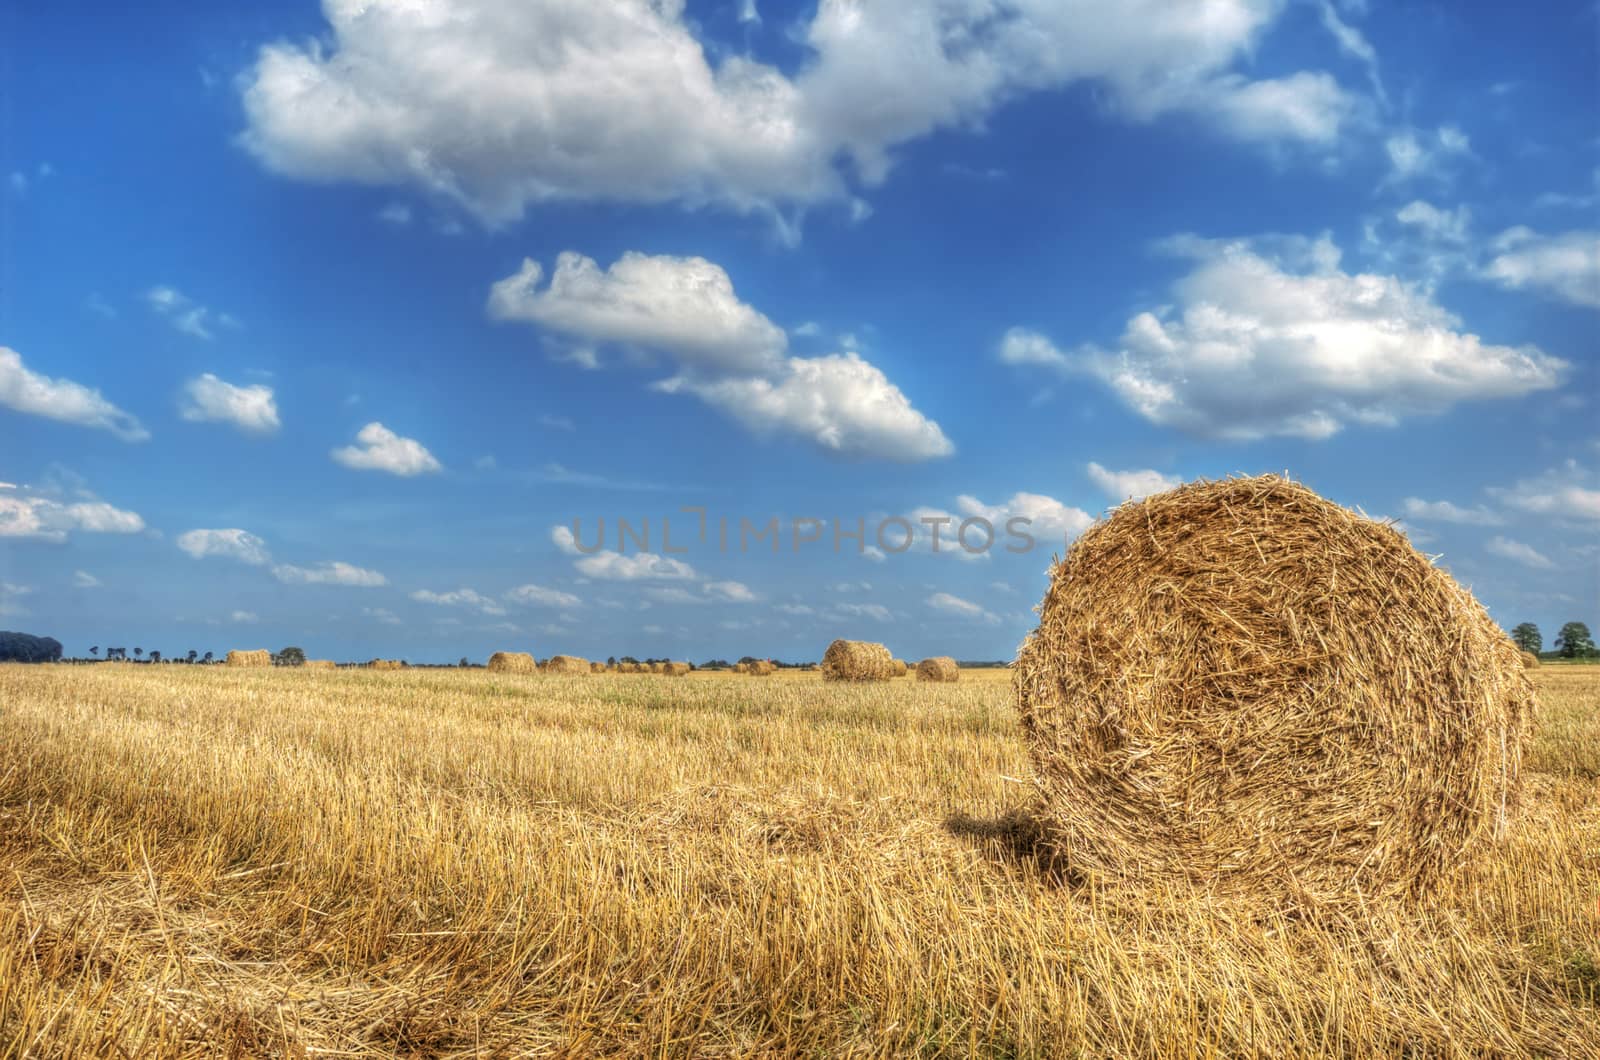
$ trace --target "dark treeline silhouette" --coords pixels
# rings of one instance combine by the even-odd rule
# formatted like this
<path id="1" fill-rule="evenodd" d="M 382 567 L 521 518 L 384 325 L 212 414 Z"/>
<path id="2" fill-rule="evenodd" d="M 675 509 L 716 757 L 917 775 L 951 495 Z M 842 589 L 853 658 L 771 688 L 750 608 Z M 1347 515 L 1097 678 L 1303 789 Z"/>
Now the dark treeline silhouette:
<path id="1" fill-rule="evenodd" d="M 20 632 L 0 631 L 0 661 L 31 662 L 52 662 L 60 660 L 63 648 L 60 642 L 50 637 L 42 637 Z"/>

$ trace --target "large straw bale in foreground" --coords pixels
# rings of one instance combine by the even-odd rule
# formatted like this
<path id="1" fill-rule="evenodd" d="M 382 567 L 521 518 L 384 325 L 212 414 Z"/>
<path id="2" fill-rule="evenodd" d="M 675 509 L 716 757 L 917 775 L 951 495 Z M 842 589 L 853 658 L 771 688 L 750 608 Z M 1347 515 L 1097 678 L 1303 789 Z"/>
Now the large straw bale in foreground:
<path id="1" fill-rule="evenodd" d="M 586 675 L 591 672 L 588 660 L 577 657 L 564 655 L 554 655 L 545 663 L 544 672 L 551 674 L 579 674 Z"/>
<path id="2" fill-rule="evenodd" d="M 959 668 L 953 657 L 931 657 L 921 661 L 916 668 L 916 677 L 917 681 L 940 682 L 955 682 L 959 680 Z"/>
<path id="3" fill-rule="evenodd" d="M 883 644 L 838 639 L 831 643 L 824 655 L 821 668 L 824 680 L 862 681 L 877 681 L 889 679 L 893 674 L 893 657 Z"/>
<path id="4" fill-rule="evenodd" d="M 1014 676 L 1016 700 L 1050 832 L 1077 871 L 1112 880 L 1185 880 L 1226 893 L 1283 899 L 1298 905 L 1420 893 L 1473 849 L 1500 834 L 1514 803 L 1534 695 L 1514 646 L 1469 594 L 1392 529 L 1331 503 L 1298 484 L 1267 476 L 1193 484 L 1123 506 L 1082 536 L 1053 570 L 1037 628 L 1020 649 Z"/>
<path id="5" fill-rule="evenodd" d="M 272 663 L 272 656 L 268 650 L 231 650 L 226 654 L 225 665 L 232 667 L 270 667 Z"/>
<path id="6" fill-rule="evenodd" d="M 537 673 L 537 665 L 531 654 L 524 652 L 495 652 L 488 659 L 487 669 L 491 671 L 521 673 Z"/>

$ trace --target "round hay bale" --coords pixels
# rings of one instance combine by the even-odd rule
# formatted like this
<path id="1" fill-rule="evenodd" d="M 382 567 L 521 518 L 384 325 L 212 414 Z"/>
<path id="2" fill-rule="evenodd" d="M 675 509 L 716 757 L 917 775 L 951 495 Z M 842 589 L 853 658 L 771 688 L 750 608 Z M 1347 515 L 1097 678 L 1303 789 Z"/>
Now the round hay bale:
<path id="1" fill-rule="evenodd" d="M 333 660 L 309 659 L 302 664 L 302 668 L 314 670 L 332 670 L 337 669 L 337 665 Z"/>
<path id="2" fill-rule="evenodd" d="M 1471 850 L 1501 834 L 1516 798 L 1534 694 L 1510 641 L 1472 596 L 1391 528 L 1349 511 L 1284 478 L 1267 476 L 1195 483 L 1121 506 L 1080 538 L 1052 570 L 1037 629 L 1021 645 L 1013 687 L 1050 837 L 1079 872 L 1114 881 L 1182 881 L 1243 897 L 1279 896 L 1294 905 L 1423 894 Z"/>
<path id="3" fill-rule="evenodd" d="M 228 650 L 225 660 L 225 665 L 232 667 L 270 667 L 272 663 L 272 657 L 270 651 L 262 649 L 256 650 Z"/>
<path id="4" fill-rule="evenodd" d="M 772 661 L 764 660 L 757 660 L 749 665 L 747 671 L 749 675 L 761 677 L 770 676 L 778 669 Z"/>
<path id="5" fill-rule="evenodd" d="M 956 682 L 959 678 L 959 669 L 953 657 L 931 657 L 921 661 L 916 667 L 915 676 L 917 681 L 938 682 Z"/>
<path id="6" fill-rule="evenodd" d="M 606 664 L 599 661 L 592 661 L 590 664 L 590 673 L 605 673 L 607 670 Z"/>
<path id="7" fill-rule="evenodd" d="M 748 664 L 743 662 L 737 662 L 732 667 L 732 672 L 738 674 L 745 674 L 749 672 L 750 668 Z"/>
<path id="8" fill-rule="evenodd" d="M 659 674 L 663 672 L 664 668 L 664 664 L 660 661 L 656 661 L 645 664 L 648 672 Z"/>
<path id="9" fill-rule="evenodd" d="M 373 659 L 367 664 L 367 668 L 377 670 L 399 670 L 406 667 L 406 663 L 402 660 L 386 659 Z"/>
<path id="10" fill-rule="evenodd" d="M 686 676 L 690 673 L 691 667 L 687 662 L 673 661 L 663 664 L 663 673 L 668 676 L 681 677 Z"/>
<path id="11" fill-rule="evenodd" d="M 588 661 L 579 657 L 563 655 L 554 655 L 545 664 L 543 668 L 546 673 L 555 674 L 577 674 L 586 675 L 590 673 L 590 667 Z"/>
<path id="12" fill-rule="evenodd" d="M 821 667 L 824 680 L 865 681 L 887 680 L 893 674 L 892 657 L 887 648 L 882 644 L 839 639 L 834 641 L 825 652 Z"/>
<path id="13" fill-rule="evenodd" d="M 1524 650 L 1520 651 L 1520 659 L 1522 666 L 1526 669 L 1538 668 L 1541 664 L 1539 657 L 1534 653 Z"/>
<path id="14" fill-rule="evenodd" d="M 537 672 L 537 666 L 531 654 L 524 652 L 495 652 L 488 659 L 487 670 L 499 672 L 532 673 Z"/>
<path id="15" fill-rule="evenodd" d="M 893 659 L 893 676 L 898 677 L 903 677 L 913 670 L 906 661 L 901 659 Z"/>

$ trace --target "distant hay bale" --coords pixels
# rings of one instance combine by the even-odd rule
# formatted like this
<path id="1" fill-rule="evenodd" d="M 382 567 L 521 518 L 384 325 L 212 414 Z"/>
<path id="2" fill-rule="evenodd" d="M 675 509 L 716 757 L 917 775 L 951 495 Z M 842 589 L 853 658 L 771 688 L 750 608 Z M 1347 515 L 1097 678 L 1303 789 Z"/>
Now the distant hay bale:
<path id="1" fill-rule="evenodd" d="M 308 659 L 302 664 L 302 668 L 316 670 L 332 670 L 337 669 L 337 665 L 333 660 L 313 659 Z"/>
<path id="2" fill-rule="evenodd" d="M 590 673 L 590 667 L 588 661 L 579 657 L 564 655 L 553 655 L 543 667 L 545 673 L 556 674 L 577 674 L 586 675 Z"/>
<path id="3" fill-rule="evenodd" d="M 748 673 L 750 668 L 748 664 L 743 662 L 737 662 L 732 667 L 732 672 L 739 674 L 743 674 Z"/>
<path id="4" fill-rule="evenodd" d="M 266 650 L 229 650 L 225 659 L 225 665 L 232 667 L 270 667 L 272 663 L 272 657 L 270 652 Z"/>
<path id="5" fill-rule="evenodd" d="M 365 665 L 367 668 L 375 670 L 399 670 L 406 667 L 406 663 L 402 660 L 386 659 L 374 659 Z"/>
<path id="6" fill-rule="evenodd" d="M 1221 894 L 1300 906 L 1421 895 L 1477 848 L 1502 835 L 1517 797 L 1534 696 L 1513 645 L 1473 597 L 1390 527 L 1353 513 L 1284 478 L 1268 476 L 1195 483 L 1126 504 L 1083 534 L 1053 570 L 1037 628 L 1022 644 L 1012 679 L 1048 835 L 1076 872 L 1108 882 L 1188 882 Z"/>
<path id="7" fill-rule="evenodd" d="M 1526 669 L 1538 668 L 1541 664 L 1539 657 L 1534 653 L 1524 650 L 1520 654 L 1522 666 Z"/>
<path id="8" fill-rule="evenodd" d="M 663 672 L 664 668 L 664 663 L 657 661 L 645 664 L 649 672 L 659 674 Z"/>
<path id="9" fill-rule="evenodd" d="M 909 665 L 905 660 L 899 659 L 893 659 L 893 676 L 898 677 L 906 676 L 911 669 Z"/>
<path id="10" fill-rule="evenodd" d="M 605 673 L 607 670 L 606 664 L 599 661 L 594 661 L 590 663 L 590 673 Z"/>
<path id="11" fill-rule="evenodd" d="M 916 667 L 916 680 L 930 682 L 956 682 L 959 678 L 959 669 L 954 659 L 947 657 L 932 657 L 922 660 Z"/>
<path id="12" fill-rule="evenodd" d="M 857 681 L 874 681 L 887 680 L 893 673 L 892 657 L 886 646 L 876 643 L 837 639 L 829 646 L 825 653 L 821 667 L 824 680 Z"/>
<path id="13" fill-rule="evenodd" d="M 775 664 L 769 660 L 761 659 L 748 664 L 747 673 L 752 676 L 770 676 L 775 672 L 776 668 Z"/>
<path id="14" fill-rule="evenodd" d="M 688 675 L 692 669 L 687 662 L 675 661 L 664 663 L 662 672 L 668 676 L 682 677 Z"/>
<path id="15" fill-rule="evenodd" d="M 499 672 L 530 673 L 537 673 L 537 666 L 531 654 L 524 652 L 495 652 L 488 659 L 487 670 Z"/>

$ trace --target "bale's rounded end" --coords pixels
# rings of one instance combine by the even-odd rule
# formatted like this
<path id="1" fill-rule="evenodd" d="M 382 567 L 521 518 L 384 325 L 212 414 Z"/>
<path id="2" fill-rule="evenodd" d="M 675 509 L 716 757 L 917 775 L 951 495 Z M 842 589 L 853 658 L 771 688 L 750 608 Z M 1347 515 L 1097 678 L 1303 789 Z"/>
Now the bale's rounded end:
<path id="1" fill-rule="evenodd" d="M 915 670 L 917 681 L 938 682 L 955 682 L 959 680 L 959 668 L 953 657 L 931 657 L 920 661 Z"/>
<path id="2" fill-rule="evenodd" d="M 823 680 L 860 681 L 880 681 L 889 679 L 893 674 L 893 659 L 888 649 L 882 644 L 838 639 L 831 643 L 824 655 L 821 666 Z"/>
<path id="3" fill-rule="evenodd" d="M 494 672 L 527 673 L 537 673 L 537 665 L 532 655 L 525 652 L 495 652 L 488 658 L 487 669 Z"/>
<path id="4" fill-rule="evenodd" d="M 1288 895 L 1299 903 L 1413 894 L 1500 831 L 1515 800 L 1533 696 L 1515 648 L 1469 593 L 1412 548 L 1401 534 L 1280 477 L 1266 476 L 1193 484 L 1122 506 L 1083 535 L 1053 569 L 1037 627 L 1019 650 L 1013 686 L 1049 829 L 1077 870 L 1118 880 L 1186 881 L 1218 892 Z"/>

